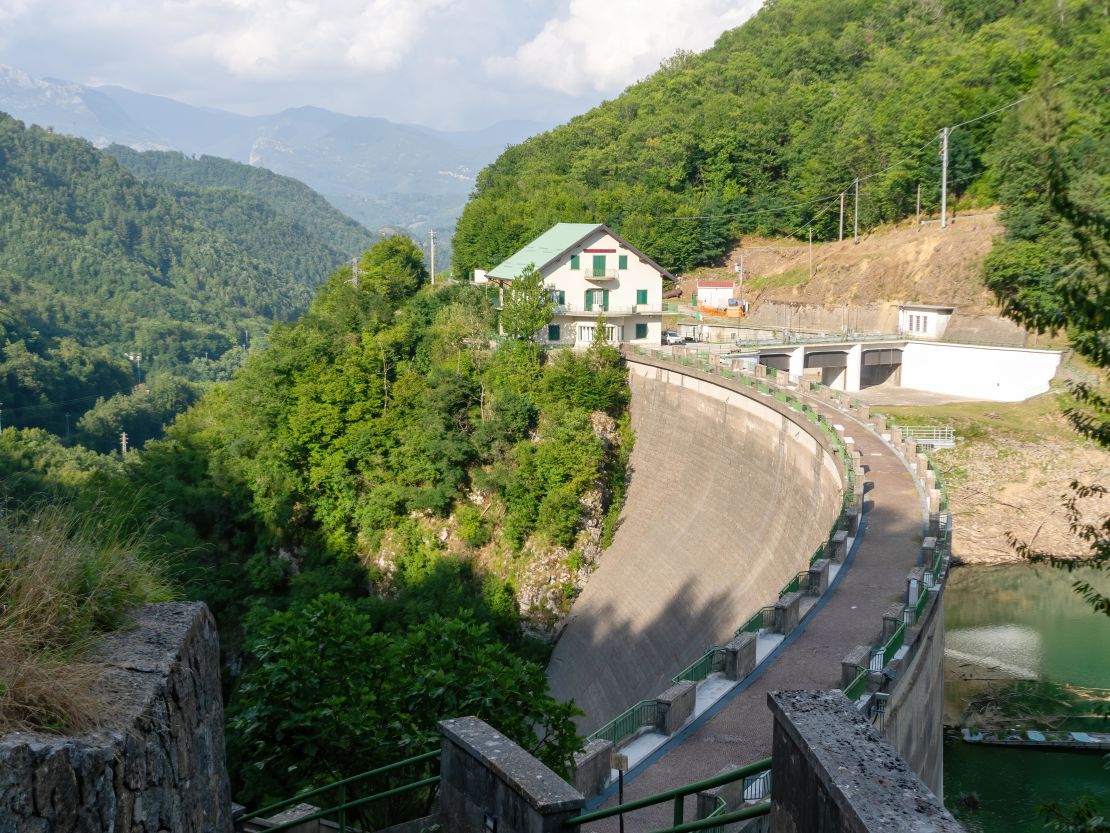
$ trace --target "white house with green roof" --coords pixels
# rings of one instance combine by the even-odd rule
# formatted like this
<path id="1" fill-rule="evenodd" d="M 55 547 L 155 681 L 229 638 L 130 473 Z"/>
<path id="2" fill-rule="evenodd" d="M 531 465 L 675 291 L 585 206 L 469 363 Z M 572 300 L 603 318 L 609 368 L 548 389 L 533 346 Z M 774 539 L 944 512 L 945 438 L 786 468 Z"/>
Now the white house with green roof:
<path id="1" fill-rule="evenodd" d="M 598 320 L 603 317 L 609 338 L 613 342 L 659 344 L 661 339 L 663 278 L 673 275 L 602 224 L 558 223 L 496 267 L 483 274 L 476 272 L 476 279 L 500 283 L 502 290 L 531 264 L 539 271 L 556 305 L 552 322 L 538 337 L 547 344 L 588 346 L 592 342 Z"/>

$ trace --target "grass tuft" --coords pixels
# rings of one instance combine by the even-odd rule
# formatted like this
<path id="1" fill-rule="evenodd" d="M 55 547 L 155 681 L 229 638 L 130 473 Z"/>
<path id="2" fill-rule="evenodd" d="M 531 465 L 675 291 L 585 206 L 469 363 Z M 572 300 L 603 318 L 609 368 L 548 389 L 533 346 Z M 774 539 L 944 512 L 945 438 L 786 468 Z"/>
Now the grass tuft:
<path id="1" fill-rule="evenodd" d="M 134 609 L 144 603 L 168 600 L 172 594 L 158 564 L 144 556 L 146 536 L 121 534 L 101 505 L 81 514 L 54 504 L 25 511 L 7 512 L 0 518 L 0 733 L 17 730 L 77 731 L 94 727 L 102 710 L 94 692 L 100 668 L 89 656 L 100 635 L 126 626 Z"/>

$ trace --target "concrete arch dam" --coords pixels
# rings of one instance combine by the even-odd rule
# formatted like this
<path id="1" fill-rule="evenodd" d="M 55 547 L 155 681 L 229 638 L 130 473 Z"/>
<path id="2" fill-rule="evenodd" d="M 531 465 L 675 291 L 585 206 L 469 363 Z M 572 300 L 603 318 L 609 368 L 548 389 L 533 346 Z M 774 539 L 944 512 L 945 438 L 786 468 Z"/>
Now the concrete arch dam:
<path id="1" fill-rule="evenodd" d="M 636 434 L 630 485 L 620 525 L 613 542 L 576 601 L 554 649 L 547 673 L 552 694 L 561 699 L 573 698 L 587 715 L 579 720 L 579 729 L 590 733 L 641 699 L 653 697 L 671 685 L 671 678 L 713 644 L 724 644 L 751 615 L 777 599 L 779 591 L 797 572 L 807 569 L 812 552 L 823 543 L 842 506 L 843 482 L 839 460 L 824 435 L 802 417 L 768 396 L 736 391 L 683 374 L 647 358 L 629 357 L 632 423 Z"/>

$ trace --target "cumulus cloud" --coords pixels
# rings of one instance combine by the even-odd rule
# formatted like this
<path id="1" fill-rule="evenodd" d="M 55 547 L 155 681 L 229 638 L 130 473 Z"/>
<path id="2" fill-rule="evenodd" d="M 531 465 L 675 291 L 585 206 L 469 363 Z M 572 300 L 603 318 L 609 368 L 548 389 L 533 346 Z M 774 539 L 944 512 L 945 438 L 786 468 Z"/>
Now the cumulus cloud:
<path id="1" fill-rule="evenodd" d="M 539 33 L 509 56 L 492 57 L 486 61 L 486 68 L 494 76 L 513 77 L 532 84 L 571 95 L 614 92 L 650 72 L 677 49 L 700 50 L 708 47 L 722 31 L 739 25 L 758 10 L 763 0 L 572 0 L 565 14 L 547 21 Z"/>

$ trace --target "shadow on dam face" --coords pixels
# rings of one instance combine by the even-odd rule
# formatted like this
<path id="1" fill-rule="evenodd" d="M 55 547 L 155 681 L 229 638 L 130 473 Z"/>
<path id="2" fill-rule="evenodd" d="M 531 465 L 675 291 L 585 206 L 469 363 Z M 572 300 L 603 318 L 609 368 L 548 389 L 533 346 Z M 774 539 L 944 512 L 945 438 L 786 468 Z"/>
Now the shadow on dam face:
<path id="1" fill-rule="evenodd" d="M 629 490 L 616 537 L 573 607 L 548 664 L 548 682 L 554 697 L 574 700 L 587 714 L 578 721 L 580 731 L 591 732 L 639 700 L 651 698 L 669 687 L 671 678 L 714 644 L 724 644 L 753 613 L 776 600 L 780 589 L 798 572 L 807 568 L 812 552 L 824 542 L 841 506 L 842 486 L 838 460 L 804 426 L 783 415 L 758 394 L 741 394 L 671 370 L 629 361 L 633 427 L 636 433 Z"/>

